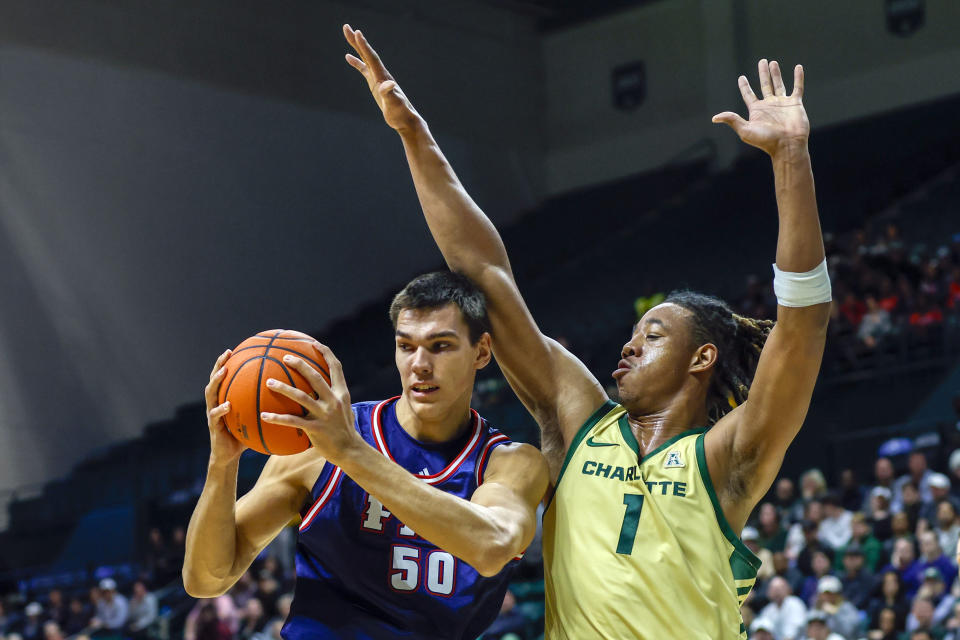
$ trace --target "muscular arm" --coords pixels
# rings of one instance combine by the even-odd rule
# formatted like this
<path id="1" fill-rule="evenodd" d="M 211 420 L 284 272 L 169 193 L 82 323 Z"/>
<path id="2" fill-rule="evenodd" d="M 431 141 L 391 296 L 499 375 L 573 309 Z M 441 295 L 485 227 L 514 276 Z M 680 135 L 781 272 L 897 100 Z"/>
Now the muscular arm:
<path id="1" fill-rule="evenodd" d="M 389 125 L 400 133 L 414 183 L 428 226 L 450 269 L 464 274 L 476 283 L 486 295 L 493 331 L 496 357 L 508 381 L 520 399 L 542 427 L 544 449 L 555 475 L 558 471 L 562 458 L 577 429 L 607 399 L 602 387 L 582 363 L 557 343 L 542 334 L 528 310 L 515 282 L 503 242 L 494 226 L 465 190 L 431 134 L 426 123 L 415 110 L 361 33 L 344 26 L 346 39 L 361 57 L 348 56 L 348 62 L 363 74 Z"/>
<path id="2" fill-rule="evenodd" d="M 191 596 L 208 598 L 223 594 L 237 581 L 267 544 L 274 539 L 285 526 L 299 519 L 299 510 L 309 496 L 307 476 L 317 477 L 325 462 L 309 450 L 303 453 L 286 457 L 270 456 L 255 486 L 237 502 L 236 498 L 238 459 L 224 464 L 211 460 L 205 484 L 187 531 L 183 578 L 185 589 Z"/>
<path id="3" fill-rule="evenodd" d="M 533 538 L 536 527 L 536 509 L 545 492 L 548 481 L 548 471 L 543 458 L 534 447 L 524 444 L 502 445 L 493 451 L 483 481 L 469 501 L 430 486 L 364 443 L 359 444 L 339 460 L 345 473 L 384 505 L 388 511 L 420 536 L 471 565 L 484 576 L 497 575 L 510 560 L 523 551 Z"/>
<path id="4" fill-rule="evenodd" d="M 804 307 L 778 306 L 777 321 L 763 348 L 747 401 L 743 405 L 720 420 L 704 439 L 711 475 L 727 520 L 738 530 L 743 526 L 750 512 L 772 483 L 780 469 L 785 452 L 803 424 L 810 402 L 823 354 L 830 303 Z M 751 122 L 739 121 L 734 127 L 745 141 L 769 152 L 772 158 L 779 215 L 779 231 L 776 256 L 777 268 L 791 272 L 809 272 L 824 260 L 824 252 L 807 141 L 809 127 L 801 101 L 803 82 L 802 68 L 796 71 L 794 95 L 786 96 L 778 66 L 761 61 L 760 68 L 764 100 L 751 103 L 752 91 L 746 86 L 744 97 L 751 110 Z M 758 103 L 769 101 L 776 110 L 773 134 L 756 128 L 764 124 L 762 116 L 755 119 L 754 109 L 762 110 Z M 764 139 L 764 132 L 774 137 Z"/>

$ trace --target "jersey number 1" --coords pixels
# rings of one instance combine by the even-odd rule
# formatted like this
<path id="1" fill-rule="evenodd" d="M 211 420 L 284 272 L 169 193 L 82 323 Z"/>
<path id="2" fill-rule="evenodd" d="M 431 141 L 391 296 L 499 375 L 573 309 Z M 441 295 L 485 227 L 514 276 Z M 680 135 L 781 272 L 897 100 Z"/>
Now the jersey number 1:
<path id="1" fill-rule="evenodd" d="M 631 555 L 634 545 L 638 527 L 639 520 L 645 496 L 637 494 L 624 494 L 623 502 L 626 507 L 616 552 L 619 554 Z"/>

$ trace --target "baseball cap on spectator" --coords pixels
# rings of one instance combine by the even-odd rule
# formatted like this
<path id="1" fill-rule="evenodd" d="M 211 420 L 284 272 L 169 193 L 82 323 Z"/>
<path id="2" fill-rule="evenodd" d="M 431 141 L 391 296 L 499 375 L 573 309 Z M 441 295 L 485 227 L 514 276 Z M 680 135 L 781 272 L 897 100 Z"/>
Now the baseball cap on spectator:
<path id="1" fill-rule="evenodd" d="M 812 622 L 820 622 L 826 624 L 828 617 L 827 613 L 825 611 L 818 609 L 813 609 L 808 612 L 806 617 L 806 621 L 808 624 Z M 827 577 L 833 577 L 831 576 L 824 576 Z"/>
<path id="2" fill-rule="evenodd" d="M 116 583 L 113 579 L 109 578 L 103 578 L 99 583 L 99 589 L 106 591 L 111 591 L 116 590 Z"/>
<path id="3" fill-rule="evenodd" d="M 955 449 L 951 454 L 949 458 L 949 467 L 952 472 L 956 472 L 959 467 L 960 469 L 960 449 Z"/>
<path id="4" fill-rule="evenodd" d="M 25 610 L 26 616 L 38 616 L 42 614 L 43 610 L 42 606 L 37 602 L 31 602 L 26 606 Z"/>
<path id="5" fill-rule="evenodd" d="M 758 541 L 759 535 L 757 529 L 751 526 L 747 526 L 742 529 L 741 538 L 744 542 L 752 540 L 753 541 Z"/>
<path id="6" fill-rule="evenodd" d="M 941 473 L 934 473 L 930 475 L 928 482 L 928 486 L 932 488 L 943 489 L 949 489 L 951 485 L 949 478 L 945 475 Z"/>
<path id="7" fill-rule="evenodd" d="M 880 486 L 875 486 L 871 491 L 871 497 L 879 496 L 884 498 L 889 501 L 892 497 L 892 491 L 886 487 Z M 960 457 L 958 457 L 958 462 L 960 462 Z"/>
<path id="8" fill-rule="evenodd" d="M 913 450 L 913 443 L 909 438 L 893 438 L 881 444 L 878 450 L 878 457 L 894 457 L 901 454 L 907 453 Z"/>
<path id="9" fill-rule="evenodd" d="M 770 633 L 774 633 L 774 628 L 771 621 L 762 617 L 758 617 L 750 624 L 750 632 L 755 633 L 762 630 Z"/>
<path id="10" fill-rule="evenodd" d="M 830 575 L 824 575 L 819 581 L 817 589 L 817 593 L 840 593 L 842 590 L 842 585 L 840 581 L 837 577 Z"/>
<path id="11" fill-rule="evenodd" d="M 942 574 L 938 568 L 931 566 L 924 570 L 922 575 L 924 581 L 929 580 L 936 580 L 942 582 L 944 581 Z"/>

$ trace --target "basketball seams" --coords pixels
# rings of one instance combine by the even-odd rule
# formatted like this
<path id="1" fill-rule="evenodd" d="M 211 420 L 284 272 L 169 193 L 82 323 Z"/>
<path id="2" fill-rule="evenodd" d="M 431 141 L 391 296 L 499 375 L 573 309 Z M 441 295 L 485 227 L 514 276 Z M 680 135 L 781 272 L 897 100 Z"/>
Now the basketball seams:
<path id="1" fill-rule="evenodd" d="M 270 348 L 273 343 L 284 330 L 278 330 L 270 340 L 270 342 L 263 348 L 265 349 L 258 374 L 256 390 L 256 415 L 258 432 L 266 454 L 272 454 L 265 441 L 262 424 L 261 415 L 261 396 L 263 380 L 263 373 Z"/>
<path id="2" fill-rule="evenodd" d="M 245 347 L 239 348 L 233 351 L 234 354 L 251 349 L 274 349 L 286 351 L 303 359 L 314 366 L 321 374 L 329 386 L 331 382 L 329 373 L 326 367 L 309 356 L 301 352 L 286 346 L 280 345 L 252 345 Z M 285 337 L 280 340 L 287 340 Z"/>

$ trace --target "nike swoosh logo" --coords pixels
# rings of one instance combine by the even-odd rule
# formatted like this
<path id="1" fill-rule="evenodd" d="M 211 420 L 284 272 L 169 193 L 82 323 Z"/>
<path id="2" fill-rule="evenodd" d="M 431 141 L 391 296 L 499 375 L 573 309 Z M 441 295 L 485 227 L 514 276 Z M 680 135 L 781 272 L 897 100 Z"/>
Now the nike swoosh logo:
<path id="1" fill-rule="evenodd" d="M 587 439 L 586 443 L 589 447 L 594 447 L 620 446 L 618 443 L 612 443 L 594 442 L 592 436 Z"/>

